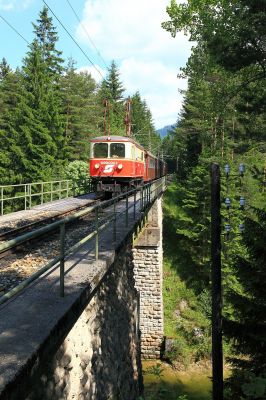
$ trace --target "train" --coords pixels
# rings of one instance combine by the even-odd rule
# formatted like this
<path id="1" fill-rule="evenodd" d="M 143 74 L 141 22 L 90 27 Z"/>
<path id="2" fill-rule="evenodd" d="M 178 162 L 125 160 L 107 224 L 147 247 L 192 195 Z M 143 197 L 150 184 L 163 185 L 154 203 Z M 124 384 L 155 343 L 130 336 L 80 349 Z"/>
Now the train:
<path id="1" fill-rule="evenodd" d="M 105 195 L 105 198 L 110 198 L 114 194 L 119 194 L 131 189 L 140 187 L 145 184 L 166 175 L 166 166 L 165 162 L 148 151 L 131 137 L 123 136 L 115 136 L 102 136 L 91 139 L 90 162 L 90 176 L 96 191 Z"/>

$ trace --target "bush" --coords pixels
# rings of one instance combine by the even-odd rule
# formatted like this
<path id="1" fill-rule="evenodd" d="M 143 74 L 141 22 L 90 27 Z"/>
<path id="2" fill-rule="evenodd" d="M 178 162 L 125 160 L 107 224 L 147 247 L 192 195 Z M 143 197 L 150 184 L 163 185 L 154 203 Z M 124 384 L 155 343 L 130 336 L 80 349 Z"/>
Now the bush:
<path id="1" fill-rule="evenodd" d="M 68 179 L 72 180 L 73 184 L 73 189 L 74 195 L 81 194 L 87 192 L 89 188 L 89 184 L 88 180 L 89 174 L 89 168 L 87 163 L 83 161 L 79 161 L 77 160 L 68 164 L 66 168 L 65 172 L 67 179 Z"/>
<path id="2" fill-rule="evenodd" d="M 88 165 L 86 162 L 77 160 L 68 164 L 65 171 L 67 179 L 69 179 L 75 181 L 81 181 L 86 179 L 87 177 L 88 179 L 89 170 Z"/>

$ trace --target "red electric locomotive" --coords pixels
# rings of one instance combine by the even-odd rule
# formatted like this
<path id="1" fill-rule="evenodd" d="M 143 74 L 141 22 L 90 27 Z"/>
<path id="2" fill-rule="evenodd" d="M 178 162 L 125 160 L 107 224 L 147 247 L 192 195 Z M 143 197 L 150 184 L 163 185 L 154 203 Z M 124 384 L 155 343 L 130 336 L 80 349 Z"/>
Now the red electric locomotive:
<path id="1" fill-rule="evenodd" d="M 129 188 L 141 186 L 145 183 L 153 180 L 165 175 L 165 163 L 161 160 L 153 155 L 136 142 L 131 137 L 115 136 L 104 136 L 91 139 L 90 170 L 90 175 L 92 180 L 96 185 L 96 191 L 109 193 L 109 197 L 113 193 L 119 193 L 128 190 Z"/>

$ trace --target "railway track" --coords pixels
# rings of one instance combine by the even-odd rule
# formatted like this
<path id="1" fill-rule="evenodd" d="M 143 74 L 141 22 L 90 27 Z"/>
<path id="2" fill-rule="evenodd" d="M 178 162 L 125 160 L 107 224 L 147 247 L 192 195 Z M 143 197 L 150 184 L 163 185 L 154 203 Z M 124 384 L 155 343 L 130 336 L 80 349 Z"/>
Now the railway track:
<path id="1" fill-rule="evenodd" d="M 96 238 L 95 235 L 99 236 L 99 232 L 105 229 L 110 223 L 114 223 L 114 232 L 116 232 L 117 217 L 123 214 L 122 223 L 128 224 L 129 212 L 129 208 L 132 208 L 132 212 L 135 220 L 136 209 L 145 211 L 147 205 L 150 201 L 150 185 L 147 185 L 139 191 L 131 190 L 127 193 L 119 195 L 116 199 L 105 200 L 100 208 L 94 204 L 99 198 L 95 199 L 85 206 L 85 211 L 80 207 L 76 207 L 73 211 L 75 215 L 70 215 L 68 210 L 68 216 L 65 212 L 60 215 L 62 221 L 58 220 L 49 224 L 46 223 L 52 219 L 40 220 L 26 225 L 17 229 L 3 233 L 9 240 L 0 243 L 2 258 L 0 258 L 0 302 L 2 295 L 6 300 L 11 294 L 4 295 L 13 289 L 12 294 L 17 293 L 17 285 L 21 291 L 28 283 L 24 283 L 25 280 L 30 282 L 43 274 L 50 266 L 55 266 L 60 260 L 65 259 L 64 255 L 66 250 L 66 258 L 84 243 L 92 238 Z M 11 234 L 24 232 L 15 238 L 10 240 Z M 97 239 L 97 253 L 101 246 Z M 25 233 L 25 229 L 31 230 Z M 155 186 L 155 193 L 158 188 Z M 40 227 L 41 222 L 44 226 Z M 96 255 L 96 246 L 94 249 Z M 33 225 L 36 229 L 32 229 Z"/>
<path id="2" fill-rule="evenodd" d="M 60 212 L 55 215 L 48 211 L 45 211 L 24 221 L 20 221 L 17 224 L 17 219 L 14 224 L 15 226 L 11 227 L 11 225 L 6 225 L 2 227 L 0 225 L 0 243 L 6 241 L 10 240 L 22 234 L 29 232 L 34 229 L 37 229 L 41 227 L 49 224 L 64 218 L 75 213 L 76 212 L 96 203 L 97 201 L 102 200 L 102 197 L 98 196 L 88 204 L 82 206 L 74 207 L 65 211 Z M 1 253 L 0 256 L 1 259 Z"/>
<path id="3" fill-rule="evenodd" d="M 60 251 L 59 234 L 59 229 L 55 227 L 52 232 L 46 233 L 39 237 L 23 243 L 13 248 L 0 253 L 0 296 L 16 286 L 51 260 L 58 256 Z M 82 207 L 77 207 L 57 215 L 43 218 L 38 217 L 38 220 L 29 223 L 0 233 L 2 243 L 24 234 L 45 226 L 76 213 L 76 212 L 93 205 L 102 198 L 99 197 Z M 89 213 L 88 215 L 68 223 L 66 231 L 66 246 L 70 247 L 87 235 L 90 231 L 94 229 L 94 224 L 95 216 Z M 109 217 L 103 210 L 99 216 L 102 220 Z"/>

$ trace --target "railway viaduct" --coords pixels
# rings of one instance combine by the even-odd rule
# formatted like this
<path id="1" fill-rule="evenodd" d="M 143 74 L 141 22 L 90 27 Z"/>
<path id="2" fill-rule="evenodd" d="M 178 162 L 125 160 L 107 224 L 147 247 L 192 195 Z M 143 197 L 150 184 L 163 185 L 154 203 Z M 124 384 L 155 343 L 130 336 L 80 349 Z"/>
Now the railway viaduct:
<path id="1" fill-rule="evenodd" d="M 95 260 L 93 242 L 82 249 L 67 262 L 65 277 L 65 297 L 59 297 L 59 275 L 56 267 L 49 271 L 19 295 L 0 306 L 0 400 L 55 400 L 59 399 L 92 400 L 135 400 L 141 395 L 142 385 L 141 358 L 159 358 L 163 335 L 162 270 L 162 198 L 166 183 L 163 178 L 153 186 L 146 203 L 146 208 L 135 198 L 136 209 L 131 208 L 125 225 L 125 216 L 122 211 L 116 219 L 115 241 L 113 222 L 100 234 L 99 249 L 99 259 Z"/>

